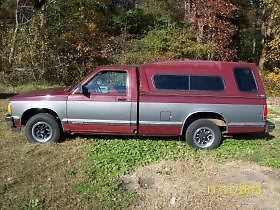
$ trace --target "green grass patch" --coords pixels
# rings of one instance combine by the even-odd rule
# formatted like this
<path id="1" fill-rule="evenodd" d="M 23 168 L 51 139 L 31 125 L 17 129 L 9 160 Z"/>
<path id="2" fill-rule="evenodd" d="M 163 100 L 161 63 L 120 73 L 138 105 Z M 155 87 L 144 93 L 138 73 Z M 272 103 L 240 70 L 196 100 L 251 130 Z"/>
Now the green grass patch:
<path id="1" fill-rule="evenodd" d="M 221 147 L 215 150 L 210 152 L 215 158 L 219 162 L 223 162 L 231 160 L 238 159 L 247 160 L 256 162 L 261 165 L 277 168 L 280 168 L 280 140 L 278 136 L 277 138 L 268 140 L 263 139 L 245 140 L 230 139 L 225 141 Z"/>
<path id="2" fill-rule="evenodd" d="M 280 115 L 280 113 L 274 109 L 269 109 L 269 110 L 268 114 L 271 115 Z"/>

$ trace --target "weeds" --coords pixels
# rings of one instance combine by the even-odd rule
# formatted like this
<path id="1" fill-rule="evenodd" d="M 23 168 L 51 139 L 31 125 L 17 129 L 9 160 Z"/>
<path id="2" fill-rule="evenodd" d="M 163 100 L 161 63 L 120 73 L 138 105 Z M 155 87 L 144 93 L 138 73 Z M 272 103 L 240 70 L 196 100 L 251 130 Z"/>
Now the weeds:
<path id="1" fill-rule="evenodd" d="M 25 209 L 28 210 L 34 210 L 39 208 L 40 204 L 40 203 L 39 199 L 33 199 L 31 200 L 25 205 Z"/>

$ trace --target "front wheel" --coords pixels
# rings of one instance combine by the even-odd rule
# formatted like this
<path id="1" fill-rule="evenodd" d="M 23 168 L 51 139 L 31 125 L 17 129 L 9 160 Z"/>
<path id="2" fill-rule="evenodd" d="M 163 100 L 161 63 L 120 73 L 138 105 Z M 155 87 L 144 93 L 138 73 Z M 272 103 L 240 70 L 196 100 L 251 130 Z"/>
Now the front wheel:
<path id="1" fill-rule="evenodd" d="M 47 143 L 56 142 L 60 139 L 61 131 L 58 121 L 51 115 L 47 113 L 41 113 L 35 115 L 28 120 L 26 125 L 25 132 L 26 136 L 30 142 L 35 143 L 41 143 L 39 144 Z"/>
<path id="2" fill-rule="evenodd" d="M 221 131 L 219 127 L 216 124 L 209 120 L 205 119 L 199 119 L 190 124 L 186 131 L 185 138 L 188 145 L 196 149 L 212 149 L 216 148 L 220 145 L 221 141 Z"/>

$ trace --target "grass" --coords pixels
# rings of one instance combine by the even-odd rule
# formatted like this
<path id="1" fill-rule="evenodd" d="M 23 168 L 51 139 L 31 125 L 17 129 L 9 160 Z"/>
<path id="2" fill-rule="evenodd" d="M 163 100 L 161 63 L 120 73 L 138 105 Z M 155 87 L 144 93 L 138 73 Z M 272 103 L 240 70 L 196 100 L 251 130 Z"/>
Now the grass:
<path id="1" fill-rule="evenodd" d="M 274 132 L 275 138 L 269 137 L 273 139 L 260 138 L 260 137 L 252 140 L 246 139 L 229 139 L 225 141 L 221 147 L 211 152 L 218 162 L 223 162 L 234 159 L 239 159 L 257 162 L 259 164 L 265 166 L 276 168 L 280 168 L 280 134 L 279 129 L 280 123 L 277 123 L 276 126 L 277 130 Z"/>
<path id="2" fill-rule="evenodd" d="M 280 114 L 277 110 L 273 109 L 269 109 L 269 113 L 267 114 L 272 115 L 278 115 L 279 117 Z"/>
<path id="3" fill-rule="evenodd" d="M 0 83 L 0 93 L 7 93 L 11 94 L 16 93 L 20 93 L 35 90 L 40 89 L 44 89 L 49 88 L 58 87 L 57 85 L 53 85 L 41 83 L 39 84 L 34 83 L 19 85 L 16 86 L 6 85 L 2 83 Z"/>
<path id="4" fill-rule="evenodd" d="M 178 139 L 149 138 L 109 137 L 90 137 L 86 139 L 71 140 L 59 144 L 47 145 L 35 145 L 26 143 L 24 135 L 13 134 L 8 130 L 3 120 L 5 113 L 6 100 L 0 100 L 0 148 L 0 208 L 27 209 L 66 208 L 95 208 L 100 209 L 125 208 L 138 199 L 136 194 L 126 191 L 121 186 L 121 177 L 125 174 L 131 173 L 135 168 L 162 160 L 184 160 L 198 166 L 207 158 L 213 158 L 220 163 L 235 160 L 245 160 L 257 162 L 258 164 L 275 168 L 280 168 L 280 122 L 276 124 L 276 129 L 273 134 L 274 138 L 268 138 L 247 136 L 231 138 L 225 138 L 223 144 L 218 149 L 211 151 L 197 151 L 186 146 L 184 141 L 178 141 Z M 25 90 L 36 88 L 31 86 L 20 89 Z M 276 115 L 275 111 L 270 111 L 269 115 Z"/>

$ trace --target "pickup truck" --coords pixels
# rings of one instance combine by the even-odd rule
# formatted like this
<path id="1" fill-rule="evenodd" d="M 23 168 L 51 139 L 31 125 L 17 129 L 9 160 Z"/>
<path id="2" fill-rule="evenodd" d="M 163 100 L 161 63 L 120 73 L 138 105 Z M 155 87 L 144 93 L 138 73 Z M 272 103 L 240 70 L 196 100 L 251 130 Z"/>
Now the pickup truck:
<path id="1" fill-rule="evenodd" d="M 156 136 L 182 136 L 191 147 L 198 149 L 212 149 L 218 147 L 222 141 L 222 134 L 270 132 L 274 129 L 275 125 L 267 120 L 267 109 L 265 92 L 255 64 L 213 61 L 170 61 L 137 66 L 109 65 L 99 67 L 77 84 L 67 88 L 60 88 L 29 92 L 9 98 L 7 122 L 13 130 L 19 130 L 24 126 L 27 139 L 35 143 L 46 143 L 59 141 L 63 133 L 127 135 Z"/>

